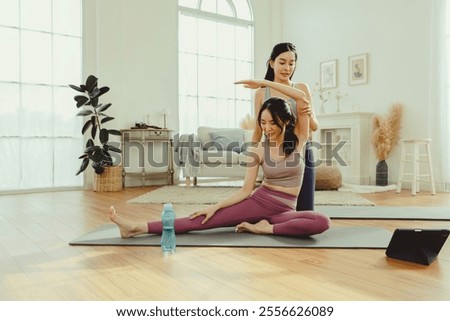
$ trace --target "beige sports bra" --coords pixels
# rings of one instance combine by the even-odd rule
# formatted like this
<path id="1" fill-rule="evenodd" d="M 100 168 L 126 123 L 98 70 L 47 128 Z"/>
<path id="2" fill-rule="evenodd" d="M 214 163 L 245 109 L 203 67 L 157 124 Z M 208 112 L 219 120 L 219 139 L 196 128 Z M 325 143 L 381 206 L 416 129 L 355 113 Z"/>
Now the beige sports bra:
<path id="1" fill-rule="evenodd" d="M 270 159 L 270 154 L 268 148 L 269 144 L 264 141 L 264 158 L 261 165 L 264 173 L 264 182 L 270 185 L 285 187 L 300 187 L 302 183 L 304 168 L 305 167 L 303 158 L 301 157 L 300 153 L 296 152 L 291 153 L 289 156 L 277 161 Z"/>

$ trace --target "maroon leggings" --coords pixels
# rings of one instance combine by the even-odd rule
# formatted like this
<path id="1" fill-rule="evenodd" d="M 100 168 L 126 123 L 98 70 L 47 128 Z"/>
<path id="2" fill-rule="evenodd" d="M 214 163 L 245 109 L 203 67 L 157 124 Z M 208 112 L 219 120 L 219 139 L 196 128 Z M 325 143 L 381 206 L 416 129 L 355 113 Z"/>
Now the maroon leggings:
<path id="1" fill-rule="evenodd" d="M 235 226 L 243 222 L 256 223 L 264 219 L 273 225 L 273 232 L 275 235 L 298 236 L 308 236 L 321 233 L 325 231 L 329 228 L 330 222 L 329 218 L 321 213 L 313 211 L 297 211 L 294 209 L 296 204 L 296 196 L 281 192 L 272 190 L 261 185 L 251 196 L 240 202 L 231 206 L 219 210 L 204 224 L 200 224 L 204 217 L 204 215 L 191 220 L 189 217 L 179 218 L 175 219 L 175 233 L 179 234 L 197 230 L 203 230 L 221 227 L 230 227 Z M 162 221 L 148 222 L 148 233 L 155 234 L 162 234 Z"/>

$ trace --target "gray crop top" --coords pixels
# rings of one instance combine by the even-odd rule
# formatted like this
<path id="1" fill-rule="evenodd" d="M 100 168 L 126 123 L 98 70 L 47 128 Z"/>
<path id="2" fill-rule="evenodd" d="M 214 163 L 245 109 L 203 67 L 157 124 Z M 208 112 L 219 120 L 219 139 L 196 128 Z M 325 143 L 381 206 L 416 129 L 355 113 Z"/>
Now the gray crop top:
<path id="1" fill-rule="evenodd" d="M 264 142 L 264 157 L 263 161 L 261 165 L 263 169 L 264 175 L 264 182 L 274 186 L 291 187 L 300 187 L 302 183 L 303 176 L 305 164 L 299 152 L 294 152 L 284 159 L 277 161 L 271 160 L 267 142 Z"/>

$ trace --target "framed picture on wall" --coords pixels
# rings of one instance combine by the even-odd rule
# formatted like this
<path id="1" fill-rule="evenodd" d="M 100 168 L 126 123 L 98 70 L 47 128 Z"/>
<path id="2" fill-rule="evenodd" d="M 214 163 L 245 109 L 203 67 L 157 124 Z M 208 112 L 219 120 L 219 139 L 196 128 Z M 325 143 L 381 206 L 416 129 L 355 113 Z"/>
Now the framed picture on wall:
<path id="1" fill-rule="evenodd" d="M 361 54 L 349 57 L 348 65 L 349 67 L 349 85 L 355 85 L 366 84 L 368 81 L 368 55 L 367 53 Z"/>
<path id="2" fill-rule="evenodd" d="M 320 82 L 321 88 L 325 89 L 337 87 L 337 60 L 332 60 L 328 61 L 322 62 L 320 64 Z"/>

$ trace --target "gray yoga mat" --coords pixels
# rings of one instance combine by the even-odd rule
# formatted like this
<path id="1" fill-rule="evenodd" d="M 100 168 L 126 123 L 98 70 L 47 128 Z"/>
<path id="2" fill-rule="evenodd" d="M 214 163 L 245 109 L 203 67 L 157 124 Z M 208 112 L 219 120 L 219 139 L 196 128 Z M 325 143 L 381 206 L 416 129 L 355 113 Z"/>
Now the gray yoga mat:
<path id="1" fill-rule="evenodd" d="M 450 221 L 450 207 L 409 207 L 369 206 L 316 206 L 315 210 L 319 211 L 334 219 L 367 219 L 400 220 L 431 220 Z"/>
<path id="2" fill-rule="evenodd" d="M 310 237 L 302 238 L 267 235 L 259 235 L 248 233 L 235 233 L 233 228 L 220 228 L 204 231 L 198 231 L 185 234 L 177 235 L 176 240 L 177 246 L 196 247 L 257 247 L 306 248 L 330 248 L 385 249 L 389 243 L 392 233 L 385 229 L 374 227 L 333 227 L 324 233 Z M 160 246 L 160 235 L 146 235 L 125 239 L 121 238 L 117 226 L 113 224 L 106 224 L 70 242 L 70 245 L 110 245 L 133 246 Z"/>

